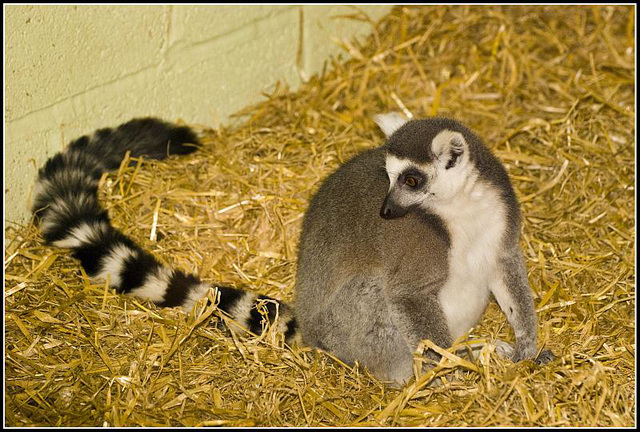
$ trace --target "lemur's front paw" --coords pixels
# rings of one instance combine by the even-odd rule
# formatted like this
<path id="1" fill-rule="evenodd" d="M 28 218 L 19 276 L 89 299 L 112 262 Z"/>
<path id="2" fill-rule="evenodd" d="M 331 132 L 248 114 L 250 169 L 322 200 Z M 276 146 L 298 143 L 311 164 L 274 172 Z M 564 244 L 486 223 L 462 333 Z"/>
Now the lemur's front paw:
<path id="1" fill-rule="evenodd" d="M 513 358 L 514 352 L 514 347 L 510 344 L 498 338 L 494 343 L 496 352 L 501 358 L 509 359 Z"/>
<path id="2" fill-rule="evenodd" d="M 499 339 L 494 342 L 496 352 L 500 357 L 510 359 L 514 362 L 517 362 L 528 359 L 533 359 L 536 364 L 541 365 L 547 364 L 556 359 L 556 357 L 552 351 L 547 349 L 542 351 L 536 358 L 537 349 L 531 346 L 518 346 L 517 343 L 515 348 L 510 344 Z"/>
<path id="3" fill-rule="evenodd" d="M 514 363 L 517 362 L 528 359 L 534 359 L 536 355 L 537 351 L 535 344 L 520 344 L 516 343 L 515 350 L 511 358 Z"/>

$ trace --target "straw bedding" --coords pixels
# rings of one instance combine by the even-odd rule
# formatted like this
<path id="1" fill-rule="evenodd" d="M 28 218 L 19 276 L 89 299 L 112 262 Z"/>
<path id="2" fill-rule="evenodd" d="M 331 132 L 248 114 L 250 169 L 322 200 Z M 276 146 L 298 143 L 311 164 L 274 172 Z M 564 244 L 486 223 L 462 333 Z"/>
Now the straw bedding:
<path id="1" fill-rule="evenodd" d="M 430 374 L 418 377 L 403 389 L 386 388 L 360 367 L 349 367 L 325 353 L 303 347 L 287 347 L 273 331 L 255 338 L 216 329 L 221 316 L 214 308 L 196 307 L 191 313 L 159 308 L 140 300 L 116 295 L 107 285 L 91 283 L 66 251 L 43 246 L 36 228 L 9 223 L 5 236 L 5 423 L 9 426 L 194 426 L 376 426 L 635 426 L 635 202 L 634 19 L 632 6 L 397 7 L 379 23 L 372 23 L 372 35 L 363 45 L 341 40 L 348 61 L 336 59 L 295 93 L 278 86 L 263 102 L 239 112 L 234 126 L 194 125 L 206 135 L 204 149 L 194 155 L 161 162 L 145 161 L 102 177 L 101 198 L 117 226 L 166 263 L 199 274 L 204 280 L 238 286 L 285 300 L 292 299 L 297 241 L 304 209 L 320 180 L 355 153 L 383 141 L 370 116 L 395 109 L 417 117 L 436 114 L 455 117 L 479 133 L 506 165 L 522 203 L 524 224 L 522 240 L 539 317 L 540 342 L 559 356 L 547 366 L 503 360 L 487 347 L 475 361 L 448 354 Z M 513 340 L 513 334 L 499 308 L 493 303 L 470 338 Z M 368 19 L 355 9 L 352 16 L 337 19 Z M 439 376 L 440 386 L 429 385 Z"/>

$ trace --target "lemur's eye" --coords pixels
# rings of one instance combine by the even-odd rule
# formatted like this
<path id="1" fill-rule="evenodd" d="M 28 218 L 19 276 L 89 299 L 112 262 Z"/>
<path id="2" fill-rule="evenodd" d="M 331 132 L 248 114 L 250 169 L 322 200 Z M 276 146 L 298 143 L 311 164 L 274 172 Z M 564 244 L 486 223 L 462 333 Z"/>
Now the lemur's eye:
<path id="1" fill-rule="evenodd" d="M 412 188 L 417 186 L 419 182 L 417 178 L 410 176 L 406 176 L 404 180 L 405 184 L 410 187 Z"/>

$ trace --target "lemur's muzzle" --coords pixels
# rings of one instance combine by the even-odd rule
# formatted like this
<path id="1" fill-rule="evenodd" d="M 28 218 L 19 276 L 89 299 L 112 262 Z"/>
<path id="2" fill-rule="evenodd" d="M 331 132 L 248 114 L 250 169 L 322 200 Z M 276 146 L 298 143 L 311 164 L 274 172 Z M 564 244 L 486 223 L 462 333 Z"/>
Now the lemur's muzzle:
<path id="1" fill-rule="evenodd" d="M 380 211 L 380 216 L 385 219 L 389 220 L 401 217 L 407 214 L 411 207 L 405 207 L 398 204 L 394 198 L 393 190 L 387 194 Z"/>

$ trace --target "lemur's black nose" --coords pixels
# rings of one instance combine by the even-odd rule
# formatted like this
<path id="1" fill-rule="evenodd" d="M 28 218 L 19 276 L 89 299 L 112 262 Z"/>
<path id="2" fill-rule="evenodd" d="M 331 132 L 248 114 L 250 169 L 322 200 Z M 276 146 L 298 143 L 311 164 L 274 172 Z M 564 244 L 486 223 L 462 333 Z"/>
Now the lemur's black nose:
<path id="1" fill-rule="evenodd" d="M 386 205 L 382 207 L 380 211 L 380 216 L 385 219 L 391 219 L 391 209 L 389 208 Z"/>
<path id="2" fill-rule="evenodd" d="M 380 216 L 387 220 L 398 218 L 403 216 L 408 213 L 409 209 L 401 206 L 396 203 L 388 194 L 383 203 L 380 212 Z"/>

